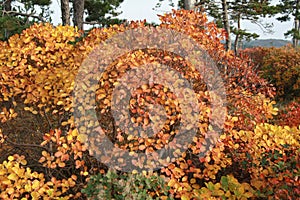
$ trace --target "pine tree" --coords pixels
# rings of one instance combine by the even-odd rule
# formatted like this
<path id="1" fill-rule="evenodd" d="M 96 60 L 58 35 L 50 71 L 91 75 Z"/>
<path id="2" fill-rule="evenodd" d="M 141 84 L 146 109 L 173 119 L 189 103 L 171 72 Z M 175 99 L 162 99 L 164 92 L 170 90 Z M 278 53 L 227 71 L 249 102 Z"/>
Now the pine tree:
<path id="1" fill-rule="evenodd" d="M 292 17 L 294 21 L 294 23 L 293 28 L 289 30 L 284 34 L 287 36 L 292 36 L 293 45 L 294 47 L 298 46 L 300 38 L 300 0 L 281 0 L 277 7 L 282 15 L 282 16 L 276 19 L 282 22 L 283 22 L 291 20 Z"/>
<path id="2" fill-rule="evenodd" d="M 277 13 L 276 6 L 271 5 L 271 1 L 265 0 L 234 0 L 230 2 L 229 9 L 231 13 L 231 19 L 236 25 L 232 25 L 231 29 L 233 34 L 235 35 L 234 48 L 235 53 L 237 53 L 239 46 L 240 40 L 248 40 L 259 37 L 258 33 L 253 33 L 249 32 L 245 29 L 242 29 L 241 24 L 241 20 L 246 20 L 257 25 L 265 32 L 271 32 L 272 24 L 262 22 L 261 17 L 271 17 Z"/>
<path id="3" fill-rule="evenodd" d="M 112 24 L 116 24 L 124 22 L 116 17 L 121 13 L 116 11 L 117 9 L 124 0 L 67 0 L 61 0 L 62 19 L 63 25 L 70 25 L 70 17 L 72 13 L 74 26 L 77 26 L 80 30 L 84 29 L 83 24 L 96 24 L 102 27 Z M 84 14 L 88 15 L 84 18 Z M 70 8 L 70 3 L 72 3 Z"/>
<path id="4" fill-rule="evenodd" d="M 124 0 L 86 0 L 85 2 L 85 6 L 88 15 L 85 20 L 86 23 L 94 24 L 98 24 L 101 28 L 102 27 L 112 24 L 118 24 L 124 21 L 119 19 L 116 17 L 122 13 L 118 12 L 117 13 L 117 9 L 123 1 Z"/>
<path id="5" fill-rule="evenodd" d="M 215 1 L 207 0 L 198 0 L 195 4 L 195 10 L 207 13 L 210 16 L 214 18 L 215 22 L 219 27 L 224 28 L 228 35 L 228 36 L 225 42 L 226 48 L 228 50 L 232 48 L 231 34 L 235 35 L 234 46 L 235 53 L 239 47 L 239 42 L 244 39 L 248 39 L 260 37 L 258 34 L 249 32 L 241 27 L 241 20 L 247 20 L 261 27 L 264 31 L 271 32 L 271 24 L 266 23 L 262 23 L 261 18 L 266 17 L 274 16 L 278 11 L 276 6 L 271 5 L 271 0 L 213 0 Z M 182 4 L 183 0 L 181 0 L 180 6 L 185 4 Z"/>
<path id="6" fill-rule="evenodd" d="M 0 40 L 7 40 L 10 36 L 14 34 L 19 33 L 24 29 L 28 27 L 35 22 L 40 22 L 51 21 L 50 17 L 51 13 L 49 7 L 51 3 L 51 0 L 23 0 L 19 1 L 15 0 L 5 0 L 0 3 Z M 37 7 L 40 9 L 39 13 L 37 13 Z M 12 3 L 18 2 L 18 6 Z"/>

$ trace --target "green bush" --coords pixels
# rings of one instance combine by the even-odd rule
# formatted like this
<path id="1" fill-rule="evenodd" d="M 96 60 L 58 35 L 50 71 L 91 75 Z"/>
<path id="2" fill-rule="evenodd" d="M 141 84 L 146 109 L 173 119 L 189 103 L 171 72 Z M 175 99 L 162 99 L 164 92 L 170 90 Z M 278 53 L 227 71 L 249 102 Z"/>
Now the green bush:
<path id="1" fill-rule="evenodd" d="M 86 194 L 89 199 L 110 199 L 121 200 L 125 199 L 138 200 L 143 199 L 147 200 L 158 199 L 173 199 L 170 197 L 168 197 L 168 193 L 169 187 L 166 186 L 164 179 L 158 176 L 153 175 L 148 177 L 142 174 L 132 174 L 124 173 L 118 174 L 115 170 L 110 170 L 105 174 L 100 173 L 97 175 L 91 176 L 86 188 L 82 190 L 82 193 Z"/>

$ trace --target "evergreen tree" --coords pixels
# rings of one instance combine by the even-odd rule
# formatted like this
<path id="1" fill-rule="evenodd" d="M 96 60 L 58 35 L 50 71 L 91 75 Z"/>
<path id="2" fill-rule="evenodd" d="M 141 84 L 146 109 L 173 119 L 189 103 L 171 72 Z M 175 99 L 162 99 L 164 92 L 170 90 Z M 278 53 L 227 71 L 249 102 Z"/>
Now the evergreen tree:
<path id="1" fill-rule="evenodd" d="M 121 13 L 116 11 L 117 9 L 124 0 L 72 0 L 69 2 L 69 0 L 61 0 L 61 4 L 62 18 L 63 25 L 70 25 L 70 19 L 71 13 L 73 16 L 73 24 L 79 28 L 79 29 L 83 29 L 83 24 L 96 24 L 102 27 L 112 24 L 118 24 L 124 21 L 117 18 L 117 16 Z M 88 15 L 84 19 L 84 14 Z M 72 7 L 70 8 L 70 2 L 71 2 Z"/>
<path id="2" fill-rule="evenodd" d="M 234 51 L 237 53 L 239 46 L 240 41 L 245 40 L 249 40 L 253 38 L 257 38 L 260 36 L 255 33 L 251 33 L 241 27 L 241 21 L 246 20 L 259 26 L 263 31 L 267 32 L 271 32 L 272 24 L 262 22 L 261 17 L 269 17 L 273 16 L 277 13 L 276 6 L 271 5 L 271 2 L 266 0 L 235 0 L 230 2 L 229 7 L 230 12 L 231 10 L 231 19 L 236 25 L 231 27 L 232 32 L 235 36 L 234 47 Z"/>
<path id="3" fill-rule="evenodd" d="M 293 45 L 294 47 L 298 46 L 300 38 L 300 0 L 281 0 L 277 7 L 282 15 L 282 16 L 276 19 L 282 22 L 289 21 L 293 18 L 294 22 L 293 28 L 289 30 L 284 34 L 287 36 L 292 36 Z"/>
<path id="4" fill-rule="evenodd" d="M 116 11 L 117 9 L 123 1 L 124 0 L 85 0 L 85 8 L 87 11 L 88 16 L 85 18 L 86 23 L 94 24 L 93 23 L 100 25 L 102 27 L 112 24 L 118 24 L 124 21 L 119 19 L 116 17 L 122 13 Z"/>
<path id="5" fill-rule="evenodd" d="M 252 23 L 256 24 L 260 27 L 265 31 L 270 32 L 272 25 L 267 23 L 262 23 L 261 18 L 274 16 L 278 11 L 276 6 L 271 5 L 271 0 L 213 0 L 215 1 L 207 0 L 198 0 L 195 4 L 194 9 L 206 13 L 210 16 L 214 18 L 215 22 L 219 27 L 224 28 L 228 35 L 226 42 L 226 49 L 231 49 L 232 45 L 231 34 L 235 35 L 234 46 L 234 50 L 237 51 L 240 41 L 246 39 L 256 38 L 259 36 L 258 34 L 249 32 L 241 27 L 241 20 L 247 20 Z M 179 5 L 184 6 L 184 0 L 180 0 Z"/>
<path id="6" fill-rule="evenodd" d="M 51 21 L 50 17 L 51 13 L 49 7 L 51 3 L 51 0 L 23 0 L 19 1 L 13 0 L 4 0 L 0 2 L 0 10 L 1 14 L 0 19 L 0 40 L 7 40 L 10 36 L 14 34 L 19 33 L 24 29 L 28 27 L 35 22 L 40 22 Z M 37 7 L 41 9 L 37 14 Z M 18 5 L 13 3 L 18 2 Z"/>

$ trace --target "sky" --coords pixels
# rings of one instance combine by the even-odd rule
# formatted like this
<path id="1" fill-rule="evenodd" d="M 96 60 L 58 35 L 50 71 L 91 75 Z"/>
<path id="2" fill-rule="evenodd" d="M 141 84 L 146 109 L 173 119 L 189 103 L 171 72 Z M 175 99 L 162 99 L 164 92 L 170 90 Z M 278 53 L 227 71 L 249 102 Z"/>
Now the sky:
<path id="1" fill-rule="evenodd" d="M 157 15 L 158 14 L 162 15 L 166 12 L 170 12 L 172 8 L 168 5 L 168 1 L 165 0 L 160 8 L 154 9 L 156 4 L 159 0 L 124 0 L 120 7 L 120 11 L 123 13 L 118 17 L 129 20 L 142 20 L 146 19 L 148 23 L 149 22 L 154 22 L 159 23 L 159 19 Z M 284 33 L 292 27 L 293 23 L 292 21 L 283 23 L 278 22 L 274 17 L 270 19 L 265 19 L 264 22 L 271 23 L 274 25 L 272 29 L 274 33 L 272 34 L 268 33 L 264 33 L 260 28 L 260 27 L 256 25 L 246 21 L 242 22 L 242 28 L 248 30 L 246 31 L 254 32 L 260 35 L 259 39 L 291 39 L 289 38 L 285 38 Z M 62 22 L 60 18 L 61 14 L 59 4 L 60 0 L 53 0 L 53 4 L 51 8 L 54 10 L 53 17 L 53 23 L 56 25 Z"/>

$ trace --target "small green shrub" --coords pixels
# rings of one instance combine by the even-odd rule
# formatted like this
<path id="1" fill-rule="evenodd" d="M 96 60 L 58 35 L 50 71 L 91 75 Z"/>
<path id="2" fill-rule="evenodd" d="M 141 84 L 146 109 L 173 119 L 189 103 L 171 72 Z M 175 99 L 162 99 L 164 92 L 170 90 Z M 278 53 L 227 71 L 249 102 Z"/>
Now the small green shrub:
<path id="1" fill-rule="evenodd" d="M 124 173 L 118 174 L 116 171 L 110 170 L 105 174 L 100 173 L 97 175 L 91 176 L 86 188 L 82 190 L 82 193 L 86 194 L 89 199 L 106 199 L 121 200 L 125 199 L 138 200 L 143 199 L 147 200 L 158 199 L 173 199 L 170 197 L 168 197 L 168 192 L 169 188 L 165 184 L 164 179 L 158 176 L 153 175 L 148 177 L 142 174 L 137 173 L 137 174 Z"/>

